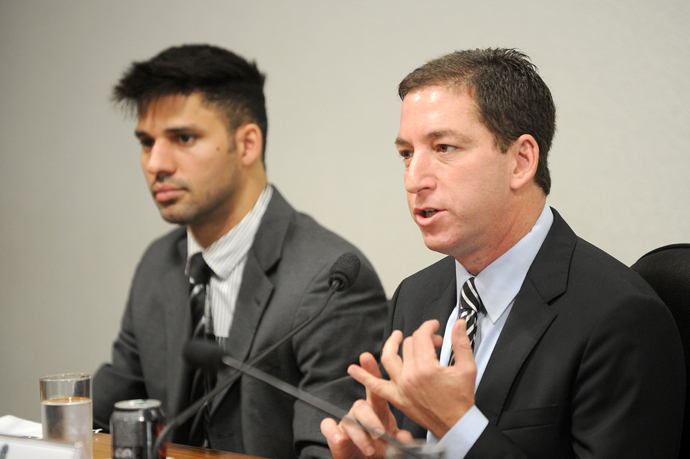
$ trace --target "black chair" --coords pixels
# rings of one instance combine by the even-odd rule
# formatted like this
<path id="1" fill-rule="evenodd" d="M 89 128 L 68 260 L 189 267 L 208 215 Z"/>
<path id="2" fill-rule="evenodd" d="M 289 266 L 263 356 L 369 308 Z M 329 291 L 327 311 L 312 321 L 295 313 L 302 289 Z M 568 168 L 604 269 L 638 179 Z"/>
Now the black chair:
<path id="1" fill-rule="evenodd" d="M 630 267 L 646 280 L 670 309 L 678 327 L 685 353 L 686 373 L 686 395 L 683 434 L 680 447 L 679 458 L 690 458 L 690 244 L 673 244 L 656 249 L 644 255 Z"/>

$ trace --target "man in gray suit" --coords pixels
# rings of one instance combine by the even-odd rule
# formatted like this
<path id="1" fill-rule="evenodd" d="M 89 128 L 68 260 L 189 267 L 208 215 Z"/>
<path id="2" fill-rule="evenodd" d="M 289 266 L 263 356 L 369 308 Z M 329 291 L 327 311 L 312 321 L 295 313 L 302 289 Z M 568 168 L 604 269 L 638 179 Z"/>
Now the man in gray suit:
<path id="1" fill-rule="evenodd" d="M 359 385 L 347 376 L 346 369 L 361 352 L 379 349 L 387 307 L 383 289 L 371 265 L 355 247 L 317 224 L 310 216 L 296 212 L 267 180 L 264 157 L 267 124 L 263 88 L 264 77 L 255 65 L 227 50 L 205 45 L 188 45 L 167 49 L 150 60 L 133 64 L 114 89 L 114 100 L 125 104 L 139 115 L 135 134 L 142 146 L 141 163 L 149 187 L 163 218 L 181 226 L 151 244 L 136 270 L 119 334 L 114 344 L 112 363 L 101 366 L 93 381 L 94 425 L 106 429 L 115 401 L 142 398 L 159 399 L 168 418 L 174 417 L 192 402 L 192 370 L 183 362 L 182 349 L 194 331 L 190 302 L 190 262 L 198 252 L 211 270 L 203 306 L 205 327 L 230 356 L 245 362 L 266 349 L 311 315 L 326 298 L 330 266 L 344 253 L 353 252 L 363 261 L 358 279 L 347 291 L 337 293 L 319 318 L 260 363 L 258 368 L 345 409 L 361 395 Z M 213 448 L 272 458 L 330 457 L 318 427 L 323 415 L 248 377 L 242 377 L 214 400 L 199 425 L 204 443 Z M 175 433 L 174 442 L 196 442 L 188 424 Z M 217 374 L 218 384 L 233 373 L 229 370 Z"/>

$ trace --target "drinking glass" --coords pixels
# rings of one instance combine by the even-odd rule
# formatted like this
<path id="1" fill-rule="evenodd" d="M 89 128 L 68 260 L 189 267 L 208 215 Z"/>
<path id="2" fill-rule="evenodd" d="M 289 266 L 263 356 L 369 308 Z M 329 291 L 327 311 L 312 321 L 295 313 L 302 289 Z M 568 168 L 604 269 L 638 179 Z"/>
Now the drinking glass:
<path id="1" fill-rule="evenodd" d="M 92 424 L 91 375 L 83 373 L 67 373 L 47 376 L 40 378 L 41 415 L 43 438 L 45 439 L 75 444 L 80 443 L 88 459 L 92 459 Z"/>

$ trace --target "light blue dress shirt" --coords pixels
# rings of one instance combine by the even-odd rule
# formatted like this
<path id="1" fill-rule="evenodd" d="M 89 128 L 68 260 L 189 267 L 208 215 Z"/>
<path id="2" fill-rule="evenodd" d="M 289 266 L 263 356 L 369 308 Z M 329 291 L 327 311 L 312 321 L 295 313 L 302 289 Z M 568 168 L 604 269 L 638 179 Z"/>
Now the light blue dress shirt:
<path id="1" fill-rule="evenodd" d="M 493 350 L 528 271 L 547 235 L 553 222 L 553 213 L 546 204 L 543 210 L 531 231 L 503 255 L 489 265 L 476 276 L 475 285 L 487 313 L 479 313 L 475 338 L 474 356 L 477 367 L 475 390 L 479 385 Z M 477 407 L 473 406 L 446 434 L 439 442 L 446 446 L 446 459 L 463 459 L 488 424 L 488 420 Z M 458 317 L 459 295 L 457 302 L 447 322 L 440 357 L 441 365 L 447 365 L 450 357 L 451 349 L 451 330 Z M 461 264 L 455 261 L 457 290 L 460 293 L 463 284 L 472 276 Z M 438 440 L 429 432 L 427 436 L 428 440 L 433 442 Z"/>

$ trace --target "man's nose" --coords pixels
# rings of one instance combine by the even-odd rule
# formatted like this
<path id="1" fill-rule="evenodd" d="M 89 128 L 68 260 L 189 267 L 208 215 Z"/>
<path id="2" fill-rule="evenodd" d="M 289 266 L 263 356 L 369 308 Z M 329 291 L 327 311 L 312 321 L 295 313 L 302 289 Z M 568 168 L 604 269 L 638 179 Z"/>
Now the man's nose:
<path id="1" fill-rule="evenodd" d="M 164 140 L 156 140 L 148 153 L 143 153 L 142 160 L 145 171 L 156 176 L 163 175 L 172 175 L 175 171 L 174 152 L 172 146 Z"/>
<path id="2" fill-rule="evenodd" d="M 432 157 L 426 152 L 421 150 L 414 152 L 412 157 L 406 167 L 405 174 L 405 188 L 408 193 L 417 194 L 426 189 L 432 189 L 435 184 L 433 173 Z"/>

